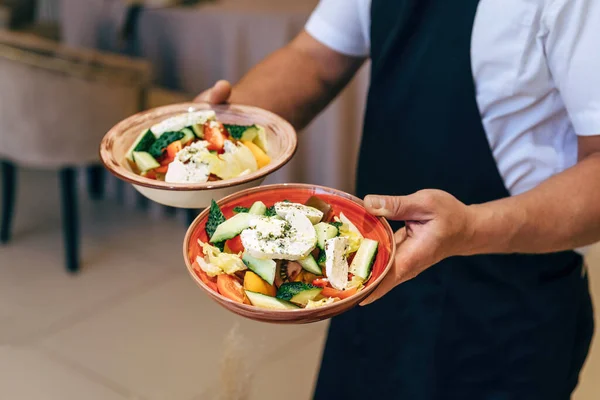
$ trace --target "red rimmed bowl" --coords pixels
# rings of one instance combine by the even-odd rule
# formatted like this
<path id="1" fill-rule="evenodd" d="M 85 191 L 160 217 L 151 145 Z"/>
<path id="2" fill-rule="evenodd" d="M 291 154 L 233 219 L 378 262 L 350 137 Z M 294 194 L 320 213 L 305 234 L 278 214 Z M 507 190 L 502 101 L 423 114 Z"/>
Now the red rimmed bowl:
<path id="1" fill-rule="evenodd" d="M 179 208 L 206 208 L 212 199 L 218 199 L 243 189 L 255 187 L 261 184 L 267 176 L 285 165 L 292 157 L 296 150 L 297 144 L 296 131 L 288 122 L 271 112 L 255 107 L 239 105 L 212 105 L 204 103 L 182 103 L 157 108 L 136 114 L 124 120 L 112 128 L 104 137 L 100 146 L 100 156 L 105 167 L 115 176 L 130 183 L 144 196 L 158 203 Z M 269 148 L 267 152 L 271 159 L 270 164 L 250 174 L 232 179 L 193 184 L 175 184 L 146 178 L 134 172 L 125 157 L 127 151 L 141 132 L 166 119 L 182 113 L 203 110 L 214 110 L 218 120 L 226 124 L 250 125 L 257 124 L 265 128 Z"/>
<path id="2" fill-rule="evenodd" d="M 194 281 L 202 289 L 214 300 L 227 309 L 237 314 L 257 321 L 284 324 L 302 324 L 315 322 L 327 319 L 342 313 L 354 307 L 374 291 L 391 268 L 395 252 L 393 231 L 385 219 L 374 217 L 365 210 L 362 200 L 339 190 L 319 186 L 302 184 L 276 184 L 247 189 L 228 196 L 217 202 L 227 219 L 233 215 L 233 208 L 237 206 L 249 207 L 256 201 L 263 201 L 268 207 L 278 201 L 287 200 L 294 202 L 303 203 L 314 195 L 323 199 L 332 205 L 335 213 L 343 212 L 357 227 L 365 237 L 379 241 L 379 247 L 372 271 L 372 275 L 364 288 L 353 296 L 319 308 L 292 310 L 270 310 L 232 301 L 210 288 L 193 269 L 192 265 L 197 255 L 201 254 L 198 244 L 198 239 L 204 242 L 208 242 L 205 226 L 209 210 L 204 210 L 189 227 L 183 243 L 183 254 L 188 271 Z"/>

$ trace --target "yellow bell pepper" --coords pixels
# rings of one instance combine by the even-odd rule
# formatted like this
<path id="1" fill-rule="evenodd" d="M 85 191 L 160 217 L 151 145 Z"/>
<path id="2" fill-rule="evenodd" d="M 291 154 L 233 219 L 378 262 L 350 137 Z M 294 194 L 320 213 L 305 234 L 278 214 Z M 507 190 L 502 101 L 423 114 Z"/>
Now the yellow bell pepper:
<path id="1" fill-rule="evenodd" d="M 254 143 L 250 141 L 242 141 L 243 144 L 250 149 L 256 160 L 259 169 L 269 164 L 271 161 L 270 157 L 259 147 Z"/>
<path id="2" fill-rule="evenodd" d="M 269 284 L 252 271 L 246 271 L 244 278 L 244 287 L 246 290 L 270 296 L 275 297 L 276 293 L 276 290 L 274 286 Z"/>

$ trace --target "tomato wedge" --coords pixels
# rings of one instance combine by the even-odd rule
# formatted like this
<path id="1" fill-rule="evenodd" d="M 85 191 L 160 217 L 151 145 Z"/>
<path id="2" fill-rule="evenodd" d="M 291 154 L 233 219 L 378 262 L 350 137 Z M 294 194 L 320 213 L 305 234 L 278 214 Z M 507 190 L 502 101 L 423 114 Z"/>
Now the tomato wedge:
<path id="1" fill-rule="evenodd" d="M 218 292 L 222 295 L 229 299 L 239 303 L 248 303 L 245 294 L 242 284 L 235 278 L 226 274 L 222 274 L 217 276 L 217 282 Z"/>
<path id="2" fill-rule="evenodd" d="M 215 291 L 218 291 L 217 282 L 218 281 L 214 278 L 209 277 L 205 272 L 201 269 L 196 261 L 192 264 L 195 273 L 202 281 L 204 283 L 210 288 Z"/>
<path id="3" fill-rule="evenodd" d="M 204 125 L 204 140 L 210 142 L 206 149 L 221 152 L 222 152 L 224 148 L 224 143 L 227 138 L 227 134 L 224 126 L 222 123 L 215 121 L 207 121 Z"/>
<path id="4" fill-rule="evenodd" d="M 241 240 L 241 239 L 240 235 L 226 241 L 225 245 L 230 249 L 232 253 L 237 254 L 238 254 L 244 251 L 245 249 Z"/>
<path id="5" fill-rule="evenodd" d="M 341 291 L 330 287 L 326 287 L 322 289 L 321 295 L 325 297 L 331 297 L 335 298 L 336 297 L 341 299 L 345 299 L 357 293 L 357 289 L 355 288 L 350 289 Z"/>

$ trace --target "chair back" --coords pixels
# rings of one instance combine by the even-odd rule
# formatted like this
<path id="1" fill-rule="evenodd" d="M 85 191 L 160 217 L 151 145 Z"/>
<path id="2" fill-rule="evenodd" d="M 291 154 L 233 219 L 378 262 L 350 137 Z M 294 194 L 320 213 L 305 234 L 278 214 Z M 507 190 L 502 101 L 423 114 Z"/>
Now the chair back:
<path id="1" fill-rule="evenodd" d="M 129 58 L 90 50 L 66 48 L 57 43 L 31 35 L 12 32 L 0 32 L 0 158 L 19 164 L 43 168 L 56 168 L 89 164 L 98 160 L 99 143 L 106 132 L 119 121 L 142 110 L 145 96 L 150 80 L 150 67 L 148 63 Z"/>

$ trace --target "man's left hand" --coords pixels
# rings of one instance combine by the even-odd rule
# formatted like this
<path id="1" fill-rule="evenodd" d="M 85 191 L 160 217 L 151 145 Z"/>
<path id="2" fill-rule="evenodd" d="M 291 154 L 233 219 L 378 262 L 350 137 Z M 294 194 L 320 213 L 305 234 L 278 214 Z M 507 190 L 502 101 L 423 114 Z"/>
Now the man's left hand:
<path id="1" fill-rule="evenodd" d="M 392 268 L 378 287 L 361 305 L 366 305 L 380 298 L 399 284 L 413 278 L 426 269 L 447 257 L 466 254 L 473 234 L 473 210 L 448 193 L 437 190 L 423 190 L 408 196 L 380 196 L 370 195 L 365 198 L 365 208 L 372 214 L 396 221 L 405 221 L 406 226 L 395 233 L 396 251 L 394 263 Z"/>

